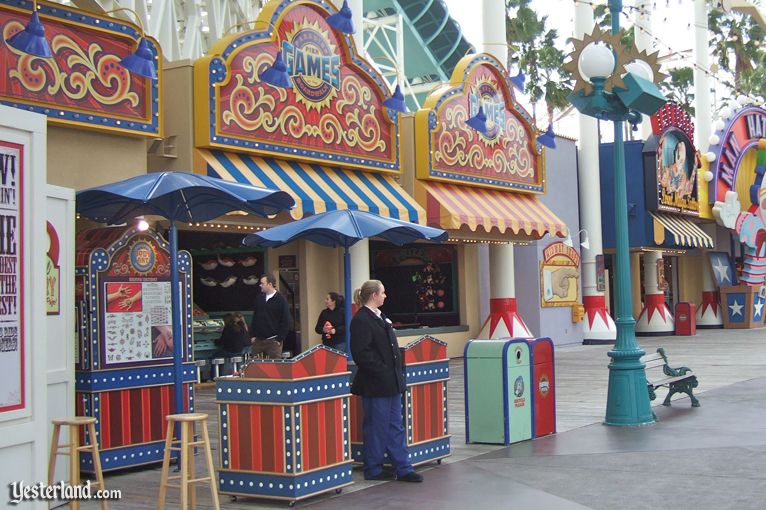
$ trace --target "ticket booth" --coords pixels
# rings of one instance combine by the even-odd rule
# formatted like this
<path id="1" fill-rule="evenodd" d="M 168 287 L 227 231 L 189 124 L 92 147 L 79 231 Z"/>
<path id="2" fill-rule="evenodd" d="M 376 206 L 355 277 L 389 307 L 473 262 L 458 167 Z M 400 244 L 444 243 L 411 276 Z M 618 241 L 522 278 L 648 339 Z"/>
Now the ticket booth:
<path id="1" fill-rule="evenodd" d="M 183 347 L 183 409 L 176 409 L 174 399 L 174 376 L 171 297 L 169 245 L 159 234 L 150 230 L 142 232 L 122 227 L 87 230 L 77 235 L 75 299 L 77 304 L 78 338 L 75 360 L 76 372 L 76 415 L 95 417 L 103 472 L 162 461 L 164 449 L 165 415 L 193 410 L 193 384 L 196 380 L 196 371 L 192 361 L 190 319 L 191 314 L 189 253 L 179 252 L 180 282 L 182 287 Z M 93 472 L 92 456 L 84 451 L 81 456 L 81 471 Z"/>

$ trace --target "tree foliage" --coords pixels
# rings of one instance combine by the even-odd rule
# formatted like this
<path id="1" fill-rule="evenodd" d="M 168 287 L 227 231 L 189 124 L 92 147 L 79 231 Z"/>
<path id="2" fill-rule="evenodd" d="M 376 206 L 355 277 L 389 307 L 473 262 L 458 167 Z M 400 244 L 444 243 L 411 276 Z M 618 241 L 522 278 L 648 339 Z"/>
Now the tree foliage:
<path id="1" fill-rule="evenodd" d="M 766 61 L 766 53 L 761 49 L 766 41 L 766 32 L 748 15 L 731 12 L 727 13 L 719 9 L 710 9 L 708 16 L 708 25 L 710 34 L 709 45 L 712 53 L 721 69 L 730 73 L 733 77 L 733 83 L 728 84 L 733 90 L 732 95 L 747 94 L 758 96 L 766 95 L 766 72 L 762 69 Z"/>
<path id="2" fill-rule="evenodd" d="M 663 93 L 669 99 L 676 101 L 681 107 L 685 111 L 694 117 L 695 111 L 693 105 L 695 96 L 694 92 L 694 73 L 691 67 L 674 68 L 668 71 L 670 78 L 664 81 L 660 84 Z"/>
<path id="3" fill-rule="evenodd" d="M 506 19 L 506 39 L 509 44 L 518 50 L 508 57 L 511 63 L 518 64 L 526 76 L 525 91 L 529 96 L 533 106 L 533 116 L 536 117 L 536 106 L 541 100 L 545 101 L 549 119 L 553 119 L 554 110 L 561 110 L 570 105 L 567 98 L 571 91 L 571 75 L 560 67 L 566 56 L 562 50 L 558 49 L 555 45 L 558 34 L 556 30 L 547 28 L 547 16 L 538 17 L 537 13 L 530 7 L 530 0 L 506 0 L 506 8 L 508 15 Z"/>

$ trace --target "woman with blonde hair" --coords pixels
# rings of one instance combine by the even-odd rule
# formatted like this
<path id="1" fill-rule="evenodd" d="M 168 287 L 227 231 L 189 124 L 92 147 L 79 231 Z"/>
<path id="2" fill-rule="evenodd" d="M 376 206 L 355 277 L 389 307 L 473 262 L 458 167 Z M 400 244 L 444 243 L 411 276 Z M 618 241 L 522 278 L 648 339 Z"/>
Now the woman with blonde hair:
<path id="1" fill-rule="evenodd" d="M 363 408 L 364 474 L 366 480 L 383 480 L 392 478 L 394 474 L 383 471 L 384 454 L 388 452 L 389 459 L 394 467 L 397 481 L 422 482 L 423 477 L 415 472 L 408 458 L 405 433 L 402 423 L 401 395 L 406 390 L 399 347 L 391 322 L 380 310 L 386 298 L 385 288 L 379 280 L 368 280 L 356 291 L 354 297 L 360 308 L 351 320 L 350 329 L 351 352 L 358 369 L 352 384 L 352 393 L 362 397 Z"/>

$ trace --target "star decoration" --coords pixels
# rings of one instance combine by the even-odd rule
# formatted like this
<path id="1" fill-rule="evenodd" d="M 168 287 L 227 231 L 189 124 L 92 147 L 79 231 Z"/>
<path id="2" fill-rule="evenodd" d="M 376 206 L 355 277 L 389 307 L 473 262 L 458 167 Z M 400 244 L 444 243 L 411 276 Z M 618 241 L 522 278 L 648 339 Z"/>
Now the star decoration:
<path id="1" fill-rule="evenodd" d="M 762 302 L 757 302 L 754 306 L 755 311 L 754 314 L 754 318 L 758 318 L 761 316 L 763 307 L 764 307 L 764 302 L 760 301 Z"/>
<path id="2" fill-rule="evenodd" d="M 731 317 L 738 315 L 742 316 L 743 315 L 741 311 L 743 307 L 744 306 L 737 303 L 739 302 L 735 299 L 732 304 L 728 306 L 731 310 Z"/>
<path id="3" fill-rule="evenodd" d="M 718 279 L 720 283 L 728 282 L 732 283 L 728 273 L 728 268 L 726 265 L 722 264 L 720 260 L 716 260 L 715 265 L 714 263 L 713 268 L 717 274 Z"/>
<path id="4" fill-rule="evenodd" d="M 591 43 L 603 42 L 615 52 L 615 68 L 611 75 L 604 81 L 604 90 L 611 93 L 614 87 L 626 88 L 625 87 L 622 77 L 626 72 L 624 65 L 627 62 L 624 57 L 625 53 L 625 48 L 621 42 L 622 31 L 616 34 L 612 34 L 602 30 L 599 26 L 595 26 L 591 34 L 585 34 L 582 39 L 573 39 L 574 49 L 570 54 L 571 60 L 563 65 L 563 68 L 569 71 L 575 79 L 575 84 L 573 90 L 575 94 L 583 89 L 585 96 L 592 94 L 593 87 L 589 80 L 580 73 L 579 63 L 582 51 Z"/>

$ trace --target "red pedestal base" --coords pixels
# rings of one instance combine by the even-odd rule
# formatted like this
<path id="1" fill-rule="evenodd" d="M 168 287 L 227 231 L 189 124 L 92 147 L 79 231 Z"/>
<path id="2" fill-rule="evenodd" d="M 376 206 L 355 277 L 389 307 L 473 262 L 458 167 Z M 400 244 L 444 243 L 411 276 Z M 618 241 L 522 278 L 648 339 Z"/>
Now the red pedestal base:
<path id="1" fill-rule="evenodd" d="M 645 297 L 645 304 L 640 314 L 636 324 L 636 334 L 643 336 L 652 336 L 671 335 L 675 333 L 675 328 L 673 315 L 666 305 L 664 294 L 647 294 Z"/>
<path id="2" fill-rule="evenodd" d="M 507 338 L 529 338 L 533 337 L 517 310 L 516 298 L 492 298 L 490 301 L 490 315 L 483 325 L 478 338 L 484 339 Z"/>
<path id="3" fill-rule="evenodd" d="M 582 326 L 583 330 L 583 344 L 613 344 L 616 339 L 616 325 L 606 309 L 606 303 L 605 296 L 601 295 L 595 296 L 583 296 L 583 303 L 585 310 L 585 315 Z"/>

